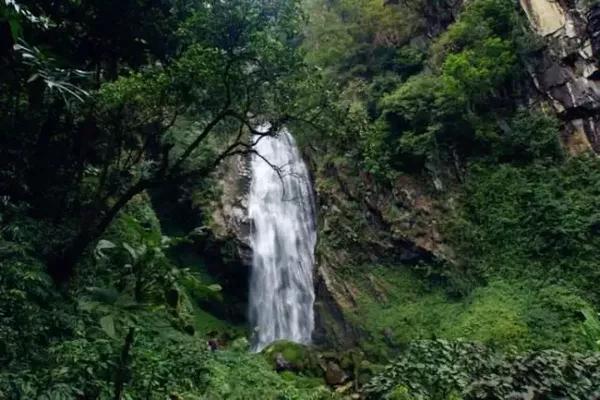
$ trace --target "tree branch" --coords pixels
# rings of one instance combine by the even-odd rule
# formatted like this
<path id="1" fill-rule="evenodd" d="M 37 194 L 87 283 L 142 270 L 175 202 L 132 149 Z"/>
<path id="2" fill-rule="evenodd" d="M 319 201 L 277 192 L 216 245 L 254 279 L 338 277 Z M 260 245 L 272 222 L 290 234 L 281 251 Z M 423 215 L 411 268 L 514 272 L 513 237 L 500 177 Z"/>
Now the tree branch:
<path id="1" fill-rule="evenodd" d="M 172 172 L 178 170 L 181 166 L 189 157 L 193 152 L 212 131 L 219 123 L 232 113 L 232 111 L 228 109 L 229 105 L 227 105 L 224 109 L 215 116 L 205 127 L 202 131 L 190 145 L 186 149 L 171 168 Z"/>

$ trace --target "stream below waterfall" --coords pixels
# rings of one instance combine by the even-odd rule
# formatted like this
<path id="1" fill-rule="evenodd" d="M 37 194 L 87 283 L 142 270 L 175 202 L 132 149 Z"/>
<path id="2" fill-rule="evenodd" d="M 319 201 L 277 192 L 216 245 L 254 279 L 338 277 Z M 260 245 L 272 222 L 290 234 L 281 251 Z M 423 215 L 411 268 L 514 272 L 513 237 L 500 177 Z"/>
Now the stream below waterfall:
<path id="1" fill-rule="evenodd" d="M 252 223 L 251 242 L 253 254 L 249 296 L 249 321 L 253 330 L 252 345 L 253 351 L 259 351 L 272 342 L 282 339 L 309 344 L 314 326 L 313 304 L 315 299 L 313 281 L 314 249 L 316 241 L 315 211 L 313 191 L 307 168 L 296 146 L 295 140 L 287 129 L 283 129 L 276 137 L 266 136 L 260 138 L 255 147 L 258 154 L 253 154 L 251 161 L 252 180 L 248 204 L 249 217 Z"/>

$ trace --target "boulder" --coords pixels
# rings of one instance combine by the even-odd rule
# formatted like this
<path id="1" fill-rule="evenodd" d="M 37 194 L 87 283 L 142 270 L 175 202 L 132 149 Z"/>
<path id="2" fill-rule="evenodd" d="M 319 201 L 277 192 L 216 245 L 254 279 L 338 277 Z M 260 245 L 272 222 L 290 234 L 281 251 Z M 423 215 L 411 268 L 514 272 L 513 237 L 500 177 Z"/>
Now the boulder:
<path id="1" fill-rule="evenodd" d="M 327 369 L 325 373 L 325 379 L 328 385 L 333 386 L 340 385 L 347 381 L 349 377 L 344 370 L 342 370 L 340 366 L 336 363 L 330 360 L 327 364 Z"/>
<path id="2" fill-rule="evenodd" d="M 285 359 L 282 353 L 278 352 L 279 353 L 276 353 L 274 361 L 275 365 L 275 370 L 278 372 L 288 371 L 292 371 L 295 369 L 293 365 L 288 361 Z"/>
<path id="3" fill-rule="evenodd" d="M 322 371 L 319 365 L 318 355 L 310 347 L 289 341 L 282 340 L 273 343 L 267 347 L 262 352 L 274 369 L 279 372 L 286 371 L 291 371 L 317 377 L 322 375 Z"/>

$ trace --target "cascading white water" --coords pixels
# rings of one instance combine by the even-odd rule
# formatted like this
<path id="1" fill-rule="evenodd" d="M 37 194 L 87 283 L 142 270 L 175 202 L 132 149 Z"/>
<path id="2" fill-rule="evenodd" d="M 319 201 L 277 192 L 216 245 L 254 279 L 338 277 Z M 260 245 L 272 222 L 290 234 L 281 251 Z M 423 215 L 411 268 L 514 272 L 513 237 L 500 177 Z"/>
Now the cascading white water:
<path id="1" fill-rule="evenodd" d="M 314 292 L 312 272 L 316 239 L 314 197 L 307 169 L 289 131 L 283 129 L 276 137 L 266 136 L 259 139 L 255 149 L 259 155 L 254 154 L 251 161 L 252 179 L 248 206 L 250 219 L 252 223 L 251 243 L 253 251 L 253 260 L 249 298 L 249 319 L 254 330 L 252 347 L 254 351 L 259 351 L 274 341 L 283 339 L 309 344 L 314 326 L 313 306 Z M 279 173 L 273 167 L 278 167 Z"/>

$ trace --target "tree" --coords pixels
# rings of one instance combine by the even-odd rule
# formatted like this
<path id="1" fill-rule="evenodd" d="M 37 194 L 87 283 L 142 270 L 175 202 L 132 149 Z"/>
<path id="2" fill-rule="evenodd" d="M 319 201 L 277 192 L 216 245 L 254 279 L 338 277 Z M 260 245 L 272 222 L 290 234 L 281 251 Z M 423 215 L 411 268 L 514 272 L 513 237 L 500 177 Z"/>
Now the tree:
<path id="1" fill-rule="evenodd" d="M 177 1 L 169 18 L 179 20 L 176 36 L 165 36 L 165 40 L 176 43 L 172 51 L 154 51 L 156 42 L 137 51 L 135 43 L 145 35 L 163 37 L 160 28 L 164 2 L 127 2 L 125 16 L 143 17 L 143 9 L 158 7 L 151 20 L 145 20 L 143 33 L 133 32 L 124 40 L 132 46 L 113 48 L 114 53 L 110 59 L 103 57 L 100 62 L 78 52 L 79 44 L 51 47 L 59 50 L 61 62 L 71 68 L 91 65 L 101 86 L 96 90 L 94 81 L 85 84 L 92 95 L 82 100 L 58 95 L 51 90 L 35 87 L 38 99 L 34 107 L 32 96 L 20 100 L 12 120 L 1 121 L 13 131 L 2 140 L 7 152 L 22 150 L 18 161 L 26 172 L 18 172 L 29 183 L 25 189 L 12 191 L 13 196 L 28 200 L 34 211 L 61 228 L 55 244 L 48 250 L 49 269 L 55 280 L 63 282 L 71 277 L 79 260 L 91 243 L 98 239 L 123 207 L 137 194 L 165 182 L 177 182 L 205 176 L 225 157 L 253 152 L 253 142 L 247 140 L 248 131 L 254 134 L 258 116 L 272 121 L 272 129 L 262 135 L 274 134 L 282 124 L 290 119 L 294 101 L 292 86 L 306 79 L 304 66 L 298 50 L 297 36 L 302 17 L 297 0 L 233 0 L 225 3 L 217 0 L 199 1 Z M 69 26 L 87 29 L 81 22 L 82 15 L 102 19 L 102 2 L 92 2 L 90 6 L 58 5 L 43 6 L 43 2 L 30 1 L 28 6 L 41 12 L 60 16 L 60 30 L 71 32 Z M 22 54 L 11 68 L 17 72 L 16 94 L 33 90 L 35 72 Z M 107 48 L 114 37 L 89 29 L 82 36 Z M 175 135 L 172 128 L 184 120 L 195 120 L 193 128 Z M 132 55 L 147 54 L 148 62 L 143 63 Z M 43 180 L 36 177 L 40 171 L 45 171 Z M 65 40 L 77 42 L 70 35 Z M 25 117 L 23 111 L 34 110 Z M 3 173 L 11 166 L 3 166 Z"/>

